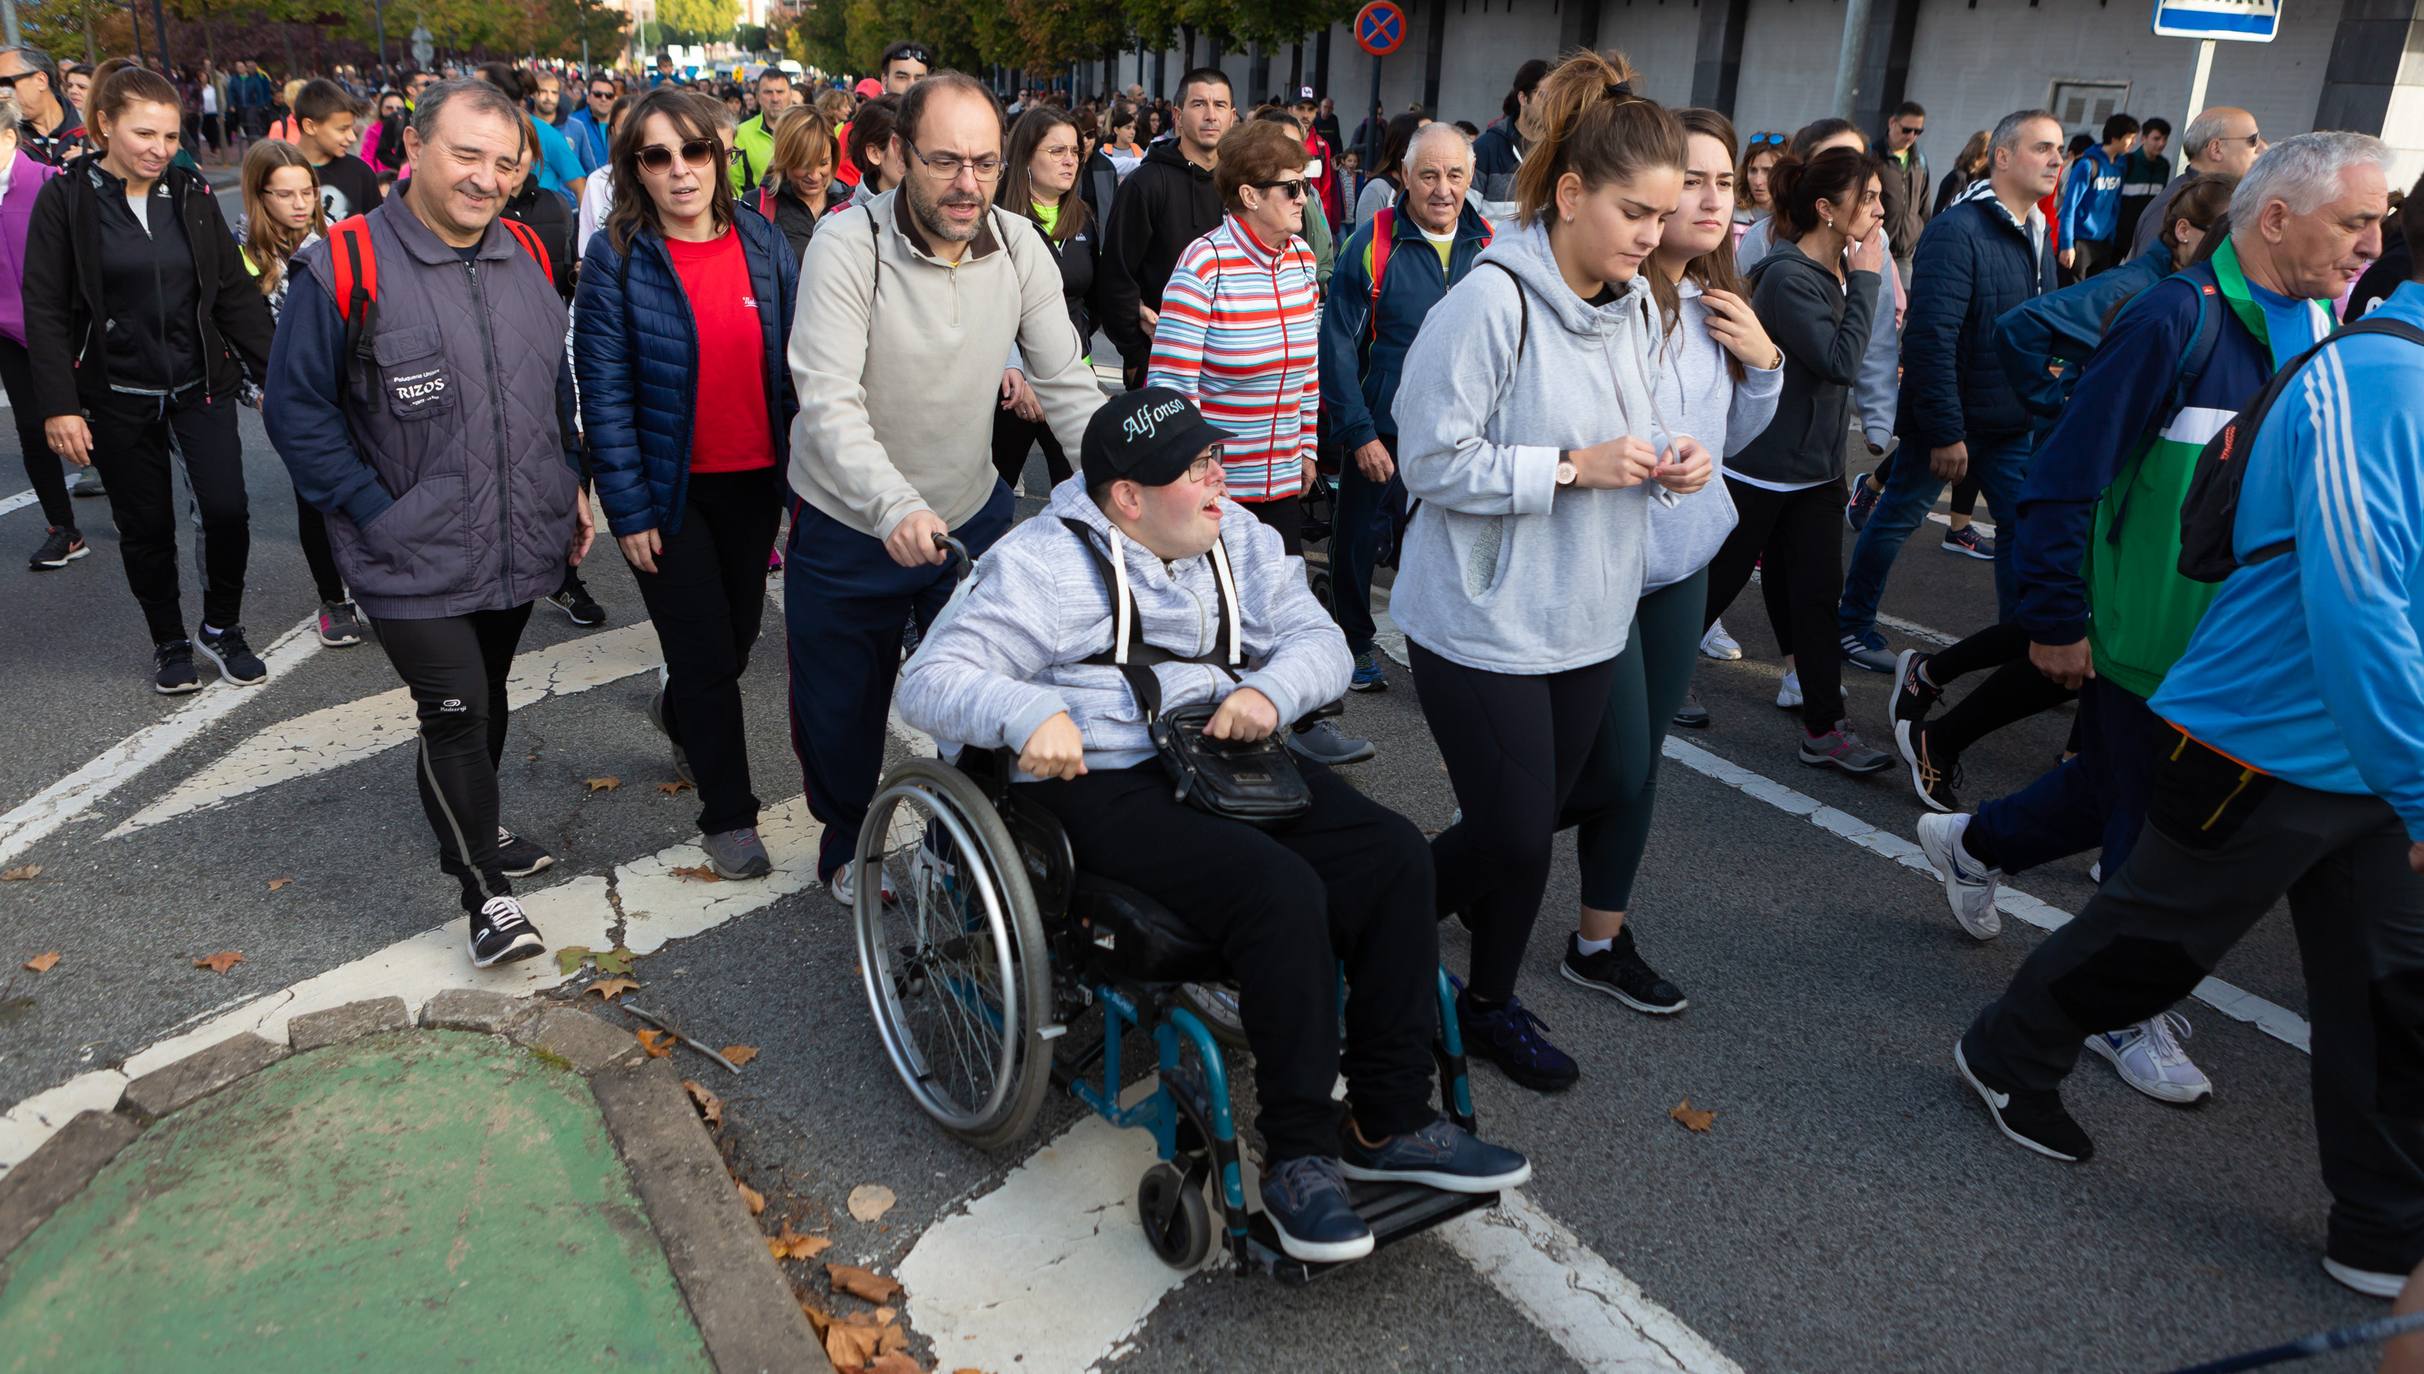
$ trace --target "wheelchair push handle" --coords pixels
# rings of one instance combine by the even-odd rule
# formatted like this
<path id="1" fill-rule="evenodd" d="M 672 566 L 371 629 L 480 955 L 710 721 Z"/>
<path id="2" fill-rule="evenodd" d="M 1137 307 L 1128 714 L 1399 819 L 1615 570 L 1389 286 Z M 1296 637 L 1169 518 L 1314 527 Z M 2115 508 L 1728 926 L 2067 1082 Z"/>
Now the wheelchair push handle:
<path id="1" fill-rule="evenodd" d="M 962 541 L 946 533 L 937 533 L 932 536 L 935 547 L 944 550 L 949 554 L 954 565 L 954 579 L 960 581 L 967 580 L 973 569 L 973 558 Z"/>

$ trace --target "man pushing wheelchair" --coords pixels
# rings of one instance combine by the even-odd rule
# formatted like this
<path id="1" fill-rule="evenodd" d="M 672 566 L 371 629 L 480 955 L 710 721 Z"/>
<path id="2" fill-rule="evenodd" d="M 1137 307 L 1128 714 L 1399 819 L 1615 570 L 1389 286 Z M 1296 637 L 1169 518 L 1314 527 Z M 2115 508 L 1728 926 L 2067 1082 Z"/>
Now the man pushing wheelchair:
<path id="1" fill-rule="evenodd" d="M 1225 437 L 1179 392 L 1153 387 L 1106 402 L 1084 433 L 1081 474 L 1056 488 L 1044 513 L 1007 533 L 983 559 L 959 604 L 932 630 L 902 675 L 895 701 L 904 720 L 943 742 L 1017 752 L 1015 786 L 1061 821 L 1082 870 L 1144 893 L 1217 947 L 1239 990 L 1239 1011 L 1254 1058 L 1265 1152 L 1262 1204 L 1289 1257 L 1318 1264 L 1362 1258 L 1375 1244 L 1344 1180 L 1412 1183 L 1458 1193 L 1493 1193 L 1526 1182 L 1531 1167 L 1521 1154 L 1477 1139 L 1431 1106 L 1438 1018 L 1436 929 L 1429 845 L 1415 826 L 1310 761 L 1290 760 L 1273 732 L 1344 695 L 1353 667 L 1343 638 L 1275 532 L 1226 498 L 1217 446 Z M 1331 1093 L 1342 1066 L 1349 1091 L 1343 1121 Z M 1342 967 L 1347 985 L 1342 1052 L 1336 989 Z"/>

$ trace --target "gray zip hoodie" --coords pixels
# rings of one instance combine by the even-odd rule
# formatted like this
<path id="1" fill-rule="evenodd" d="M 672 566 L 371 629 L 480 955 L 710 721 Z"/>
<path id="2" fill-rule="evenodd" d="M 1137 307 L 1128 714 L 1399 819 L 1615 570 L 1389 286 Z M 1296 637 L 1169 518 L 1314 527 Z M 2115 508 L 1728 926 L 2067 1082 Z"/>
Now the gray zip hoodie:
<path id="1" fill-rule="evenodd" d="M 1584 301 L 1564 282 L 1551 253 L 1545 224 L 1502 233 L 1430 313 L 1407 355 L 1395 411 L 1399 426 L 1399 468 L 1409 493 L 1422 504 L 1405 538 L 1390 614 L 1413 641 L 1453 663 L 1499 674 L 1542 675 L 1604 662 L 1623 651 L 1643 582 L 1650 485 L 1608 491 L 1556 486 L 1559 453 L 1632 434 L 1665 451 L 1668 431 L 1654 419 L 1649 356 L 1657 332 L 1647 282 L 1638 276 L 1603 306 Z"/>
<path id="2" fill-rule="evenodd" d="M 1662 335 L 1654 353 L 1653 391 L 1659 416 L 1677 433 L 1698 439 L 1717 460 L 1708 486 L 1670 505 L 1652 504 L 1644 593 L 1657 590 L 1691 577 L 1711 561 L 1739 519 L 1723 477 L 1724 462 L 1766 428 L 1775 411 L 1782 384 L 1783 369 L 1748 370 L 1738 385 L 1727 368 L 1724 348 L 1708 330 L 1709 313 L 1701 286 L 1687 278 L 1677 282 L 1679 304 L 1677 328 Z"/>
<path id="3" fill-rule="evenodd" d="M 1128 768 L 1155 756 L 1141 708 L 1119 668 L 1082 662 L 1112 648 L 1113 605 L 1099 566 L 1061 519 L 1072 516 L 1086 525 L 1097 550 L 1114 548 L 1113 527 L 1086 492 L 1082 474 L 1055 486 L 1044 514 L 1015 526 L 982 558 L 968 587 L 934 626 L 903 670 L 894 700 L 903 720 L 947 745 L 1017 750 L 1051 716 L 1066 710 L 1082 733 L 1088 769 Z M 1283 725 L 1345 694 L 1353 667 L 1342 633 L 1308 587 L 1302 560 L 1285 554 L 1279 535 L 1236 503 L 1222 499 L 1221 540 L 1234 578 L 1242 654 L 1234 676 L 1209 664 L 1155 664 L 1166 709 L 1220 700 L 1241 685 L 1255 687 L 1273 702 Z M 1167 564 L 1132 539 L 1116 540 L 1140 618 L 1130 638 L 1182 655 L 1212 654 L 1228 645 L 1214 569 L 1209 555 Z"/>

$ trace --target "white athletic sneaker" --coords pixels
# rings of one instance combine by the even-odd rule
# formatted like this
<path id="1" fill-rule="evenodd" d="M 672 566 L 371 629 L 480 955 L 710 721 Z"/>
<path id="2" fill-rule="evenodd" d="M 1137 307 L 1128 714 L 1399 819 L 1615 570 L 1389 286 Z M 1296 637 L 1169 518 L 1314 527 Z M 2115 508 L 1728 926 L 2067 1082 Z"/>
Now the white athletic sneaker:
<path id="1" fill-rule="evenodd" d="M 2406 1273 L 2364 1270 L 2327 1256 L 2322 1260 L 2322 1267 L 2330 1278 L 2361 1295 L 2388 1300 L 2399 1296 L 2408 1278 Z"/>
<path id="2" fill-rule="evenodd" d="M 2113 1065 L 2126 1084 L 2149 1096 L 2174 1105 L 2192 1105 L 2212 1096 L 2211 1081 L 2187 1056 L 2179 1041 L 2193 1035 L 2189 1023 L 2178 1012 L 2165 1012 L 2146 1022 L 2118 1032 L 2100 1033 L 2087 1036 L 2087 1047 Z"/>
<path id="3" fill-rule="evenodd" d="M 846 908 L 855 908 L 855 892 L 856 862 L 847 862 L 835 870 L 826 880 L 829 893 L 837 903 Z M 882 890 L 884 896 L 888 901 L 896 895 L 887 880 Z"/>
<path id="4" fill-rule="evenodd" d="M 1804 705 L 1805 699 L 1796 668 L 1784 673 L 1775 703 L 1778 708 L 1786 710 L 1798 710 Z M 1839 686 L 1839 696 L 1848 699 L 1848 687 Z"/>
<path id="5" fill-rule="evenodd" d="M 1916 836 L 1929 862 L 1943 881 L 1953 916 L 1967 933 L 1977 940 L 1991 940 L 2000 933 L 2000 919 L 1995 903 L 2001 871 L 1982 867 L 1961 849 L 1961 838 L 1972 818 L 1967 814 L 1932 814 L 1919 817 Z"/>
<path id="6" fill-rule="evenodd" d="M 1725 629 L 1721 620 L 1712 623 L 1700 644 L 1700 653 L 1707 658 L 1722 661 L 1738 661 L 1744 656 L 1741 646 Z"/>

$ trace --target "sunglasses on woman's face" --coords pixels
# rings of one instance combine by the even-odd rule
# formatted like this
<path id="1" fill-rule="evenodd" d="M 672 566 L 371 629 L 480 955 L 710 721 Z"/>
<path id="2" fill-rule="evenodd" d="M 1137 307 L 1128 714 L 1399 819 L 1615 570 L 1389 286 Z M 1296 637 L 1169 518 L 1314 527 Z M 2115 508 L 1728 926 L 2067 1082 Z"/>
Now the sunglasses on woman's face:
<path id="1" fill-rule="evenodd" d="M 1287 196 L 1292 199 L 1303 199 L 1308 192 L 1309 182 L 1302 178 L 1288 180 L 1276 180 L 1251 183 L 1255 188 L 1267 192 L 1276 192 Z"/>
<path id="2" fill-rule="evenodd" d="M 720 149 L 716 140 L 700 138 L 687 140 L 680 145 L 679 154 L 683 161 L 691 167 L 703 169 L 713 166 L 718 159 Z M 639 149 L 637 160 L 643 170 L 653 174 L 663 174 L 672 167 L 676 152 L 661 145 L 651 144 Z"/>

